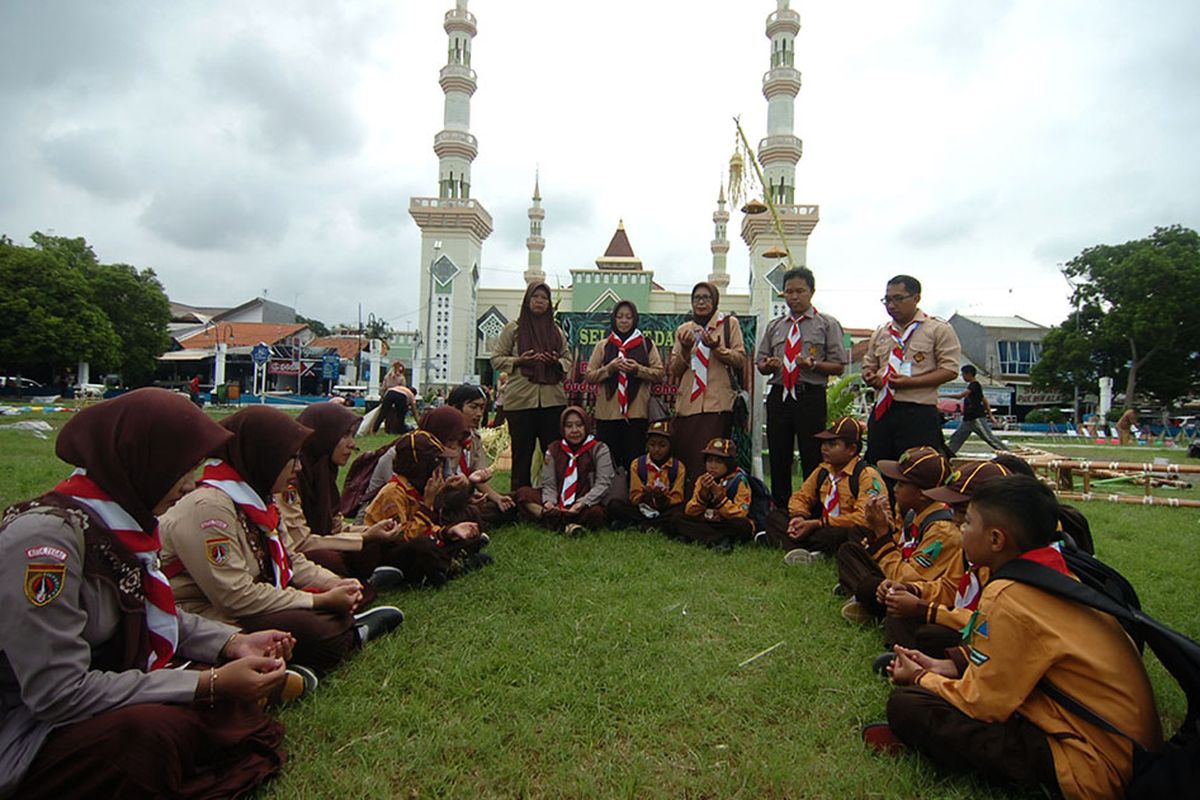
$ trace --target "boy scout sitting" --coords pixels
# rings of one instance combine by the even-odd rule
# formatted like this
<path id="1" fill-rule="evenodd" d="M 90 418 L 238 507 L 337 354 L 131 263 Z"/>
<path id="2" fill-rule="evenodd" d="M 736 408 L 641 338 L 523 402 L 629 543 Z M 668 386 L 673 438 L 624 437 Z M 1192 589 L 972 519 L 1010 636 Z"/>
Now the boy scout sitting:
<path id="1" fill-rule="evenodd" d="M 1025 584 L 997 577 L 987 582 L 960 649 L 949 659 L 936 659 L 899 647 L 891 675 L 896 688 L 887 706 L 888 725 L 866 726 L 863 739 L 879 750 L 909 745 L 945 767 L 975 771 L 991 779 L 1026 787 L 1047 786 L 1069 797 L 1122 797 L 1134 770 L 1131 741 L 1086 722 L 1051 698 L 1042 688 L 1048 682 L 1151 751 L 1161 748 L 1161 728 L 1152 690 L 1138 650 L 1113 616 Z M 988 483 L 973 494 L 962 529 L 963 545 L 969 559 L 995 573 L 1013 559 L 1028 559 L 1070 576 L 1062 554 L 1050 543 L 1057 524 L 1057 503 L 1052 491 L 1033 478 L 1014 476 Z"/>
<path id="2" fill-rule="evenodd" d="M 684 513 L 675 516 L 671 526 L 675 538 L 685 542 L 695 541 L 704 543 L 718 552 L 726 553 L 731 552 L 736 541 L 748 540 L 753 536 L 754 526 L 749 517 L 751 490 L 746 474 L 736 465 L 736 447 L 731 439 L 713 438 L 701 452 L 704 457 L 705 471 L 695 480 L 691 497 L 685 506 Z"/>
<path id="3" fill-rule="evenodd" d="M 865 507 L 869 499 L 885 492 L 878 472 L 860 459 L 862 425 L 849 416 L 837 419 L 827 430 L 814 434 L 821 443 L 822 463 L 789 498 L 786 511 L 778 508 L 767 515 L 765 534 L 759 533 L 759 539 L 786 549 L 785 562 L 789 564 L 811 563 L 838 549 L 856 528 L 866 528 Z"/>
<path id="4" fill-rule="evenodd" d="M 628 525 L 646 529 L 666 530 L 671 517 L 682 511 L 687 477 L 682 462 L 672 456 L 670 424 L 668 420 L 658 420 L 649 425 L 645 441 L 646 452 L 629 464 L 629 498 L 612 498 L 606 507 L 613 528 Z"/>

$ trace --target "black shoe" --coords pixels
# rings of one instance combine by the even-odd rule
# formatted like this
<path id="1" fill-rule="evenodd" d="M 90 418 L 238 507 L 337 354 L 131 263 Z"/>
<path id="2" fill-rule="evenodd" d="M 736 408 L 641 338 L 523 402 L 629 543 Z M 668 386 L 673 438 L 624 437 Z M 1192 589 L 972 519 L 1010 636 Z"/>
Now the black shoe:
<path id="1" fill-rule="evenodd" d="M 895 652 L 885 652 L 876 657 L 873 661 L 871 668 L 874 673 L 885 678 L 888 678 L 888 668 L 894 660 L 896 656 Z"/>
<path id="2" fill-rule="evenodd" d="M 384 591 L 399 587 L 404 583 L 405 579 L 404 573 L 399 569 L 394 566 L 377 566 L 367 582 L 378 591 Z"/>
<path id="3" fill-rule="evenodd" d="M 494 562 L 494 559 L 490 555 L 480 552 L 478 552 L 467 557 L 464 561 L 464 566 L 465 570 L 470 571 L 482 568 Z"/>
<path id="4" fill-rule="evenodd" d="M 733 552 L 734 546 L 734 541 L 730 538 L 726 537 L 719 540 L 712 546 L 713 551 L 722 554 L 729 554 Z"/>
<path id="5" fill-rule="evenodd" d="M 831 593 L 835 596 L 840 597 L 845 597 L 849 595 L 845 587 L 839 582 L 832 587 Z"/>
<path id="6" fill-rule="evenodd" d="M 380 606 L 355 615 L 356 631 L 361 645 L 390 632 L 400 625 L 404 619 L 403 611 L 393 606 Z"/>

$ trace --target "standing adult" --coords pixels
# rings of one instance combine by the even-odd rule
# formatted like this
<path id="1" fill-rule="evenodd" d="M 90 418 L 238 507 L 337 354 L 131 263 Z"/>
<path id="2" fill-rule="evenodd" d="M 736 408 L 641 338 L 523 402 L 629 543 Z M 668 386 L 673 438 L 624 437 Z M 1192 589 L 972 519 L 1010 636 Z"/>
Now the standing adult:
<path id="1" fill-rule="evenodd" d="M 814 435 L 825 429 L 827 412 L 826 387 L 829 376 L 841 375 L 847 360 L 842 326 L 836 318 L 821 313 L 811 304 L 816 282 L 813 273 L 804 266 L 783 273 L 783 294 L 790 312 L 773 320 L 768 324 L 757 349 L 757 368 L 760 373 L 769 376 L 766 403 L 766 420 L 772 496 L 778 508 L 786 508 L 792 491 L 793 450 L 798 447 L 803 477 L 816 470 L 822 461 L 820 442 Z"/>
<path id="2" fill-rule="evenodd" d="M 386 431 L 390 434 L 403 434 L 409 430 L 405 420 L 410 408 L 414 406 L 412 391 L 408 388 L 405 367 L 401 361 L 397 360 L 392 363 L 390 371 L 385 375 L 381 384 L 382 395 L 380 405 L 371 426 L 370 433 L 377 431 L 381 423 L 386 423 Z"/>
<path id="3" fill-rule="evenodd" d="M 511 375 L 504 390 L 504 413 L 509 425 L 512 447 L 511 486 L 514 490 L 531 485 L 531 465 L 535 442 L 543 451 L 559 438 L 559 418 L 566 406 L 565 377 L 572 368 L 565 333 L 554 321 L 549 286 L 544 283 L 534 283 L 527 288 L 517 320 L 507 324 L 496 343 L 491 360 L 493 369 Z"/>
<path id="4" fill-rule="evenodd" d="M 1135 437 L 1134 428 L 1138 421 L 1136 411 L 1128 407 L 1116 422 L 1115 427 L 1119 437 L 1119 444 L 1123 446 L 1134 445 L 1137 441 Z"/>
<path id="5" fill-rule="evenodd" d="M 692 318 L 677 327 L 668 366 L 671 376 L 678 380 L 672 443 L 673 454 L 685 464 L 689 478 L 704 473 L 704 457 L 701 451 L 714 438 L 729 439 L 732 428 L 732 411 L 736 394 L 729 371 L 743 369 L 746 357 L 740 324 L 735 316 L 719 312 L 719 290 L 711 283 L 701 282 L 694 286 L 691 294 Z"/>
<path id="6" fill-rule="evenodd" d="M 595 405 L 596 437 L 608 446 L 616 469 L 627 471 L 633 459 L 642 454 L 649 422 L 649 403 L 653 386 L 661 382 L 665 375 L 662 359 L 655 344 L 640 332 L 638 310 L 632 301 L 622 300 L 613 308 L 608 337 L 595 346 L 588 364 L 585 381 L 599 386 Z"/>
<path id="7" fill-rule="evenodd" d="M 0 797 L 232 797 L 247 794 L 280 769 L 283 730 L 254 703 L 285 679 L 284 659 L 291 656 L 291 638 L 276 630 L 243 635 L 238 628 L 179 611 L 158 562 L 159 539 L 156 517 L 194 486 L 193 471 L 202 458 L 232 437 L 181 395 L 146 387 L 80 411 L 64 425 L 54 447 L 60 459 L 80 469 L 43 496 L 9 510 L 0 529 L 0 662 L 4 699 L 0 713 Z M 215 668 L 171 669 L 171 661 L 189 659 Z"/>
<path id="8" fill-rule="evenodd" d="M 873 465 L 880 460 L 896 460 L 907 449 L 924 445 L 946 452 L 937 406 L 938 386 L 956 378 L 961 349 L 957 335 L 949 324 L 920 310 L 921 284 L 915 277 L 899 275 L 889 280 L 882 301 L 892 321 L 877 328 L 870 337 L 862 368 L 863 379 L 876 390 L 876 404 L 868 419 L 868 446 L 866 460 Z"/>
<path id="9" fill-rule="evenodd" d="M 990 405 L 983 393 L 981 385 L 978 381 L 976 368 L 969 364 L 963 366 L 961 372 L 963 379 L 969 385 L 956 396 L 964 401 L 962 419 L 958 428 L 952 436 L 948 446 L 949 454 L 954 456 L 972 433 L 977 433 L 992 449 L 1004 451 L 1009 449 L 1001 442 L 988 425 L 989 419 L 994 425 L 996 421 Z"/>

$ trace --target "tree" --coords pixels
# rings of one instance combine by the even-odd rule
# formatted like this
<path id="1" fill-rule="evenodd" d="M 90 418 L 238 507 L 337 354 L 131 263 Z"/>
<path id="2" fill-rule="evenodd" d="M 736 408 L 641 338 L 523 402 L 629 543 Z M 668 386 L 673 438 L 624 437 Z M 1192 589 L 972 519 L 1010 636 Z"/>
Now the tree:
<path id="1" fill-rule="evenodd" d="M 318 337 L 325 337 L 331 335 L 331 332 L 327 325 L 319 320 L 296 314 L 296 322 L 306 325 L 313 334 Z"/>
<path id="2" fill-rule="evenodd" d="M 1177 225 L 1158 228 L 1148 237 L 1118 245 L 1099 245 L 1088 248 L 1065 265 L 1063 272 L 1075 287 L 1072 299 L 1077 311 L 1046 336 L 1041 360 L 1033 372 L 1035 384 L 1064 388 L 1081 385 L 1105 374 L 1125 383 L 1125 408 L 1133 407 L 1139 389 L 1168 406 L 1200 385 L 1200 316 L 1195 310 L 1200 301 L 1200 233 Z"/>
<path id="3" fill-rule="evenodd" d="M 56 368 L 82 361 L 101 363 L 115 362 L 119 358 L 121 344 L 108 318 L 94 300 L 94 292 L 85 274 L 45 251 L 0 242 L 0 286 L 6 287 L 0 294 L 0 318 L 5 322 L 0 328 L 0 364 L 20 368 L 48 364 Z"/>

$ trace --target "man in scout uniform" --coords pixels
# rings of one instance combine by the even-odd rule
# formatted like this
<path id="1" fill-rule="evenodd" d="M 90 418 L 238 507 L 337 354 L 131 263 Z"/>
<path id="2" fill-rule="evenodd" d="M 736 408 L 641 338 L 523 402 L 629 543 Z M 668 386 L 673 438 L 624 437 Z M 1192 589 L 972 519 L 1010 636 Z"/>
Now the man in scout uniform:
<path id="1" fill-rule="evenodd" d="M 772 498 L 780 509 L 787 505 L 792 486 L 793 450 L 799 448 L 802 473 L 807 478 L 822 462 L 820 441 L 815 436 L 826 424 L 826 387 L 829 376 L 841 375 L 848 359 L 841 324 L 834 317 L 820 313 L 811 303 L 815 285 L 813 273 L 804 266 L 786 271 L 783 277 L 783 294 L 790 312 L 773 320 L 768 325 L 758 345 L 756 367 L 761 374 L 769 376 L 766 412 Z"/>
<path id="2" fill-rule="evenodd" d="M 882 459 L 895 459 L 906 449 L 924 445 L 945 451 L 937 405 L 938 386 L 956 378 L 961 349 L 957 335 L 949 324 L 920 310 L 921 285 L 917 278 L 900 274 L 889 281 L 882 301 L 892 319 L 875 330 L 869 340 L 862 367 L 863 380 L 876 390 L 876 402 L 868 420 L 867 462 L 875 464 Z"/>
<path id="3" fill-rule="evenodd" d="M 1133 748 L 1129 739 L 1087 722 L 1046 693 L 1049 686 L 1070 697 L 1152 752 L 1162 747 L 1161 727 L 1152 690 L 1139 652 L 1115 617 L 1023 583 L 994 576 L 985 586 L 976 612 L 968 625 L 963 645 L 948 659 L 936 659 L 898 647 L 890 678 L 897 687 L 887 703 L 888 725 L 872 724 L 862 731 L 865 741 L 880 750 L 909 746 L 946 767 L 973 771 L 990 779 L 1027 788 L 1048 786 L 1069 798 L 1123 797 L 1133 773 Z M 1032 477 L 1012 476 L 983 485 L 973 494 L 961 532 L 968 559 L 996 574 L 1010 561 L 1024 558 L 1070 576 L 1062 554 L 1050 543 L 1057 523 L 1057 503 L 1052 491 Z"/>

